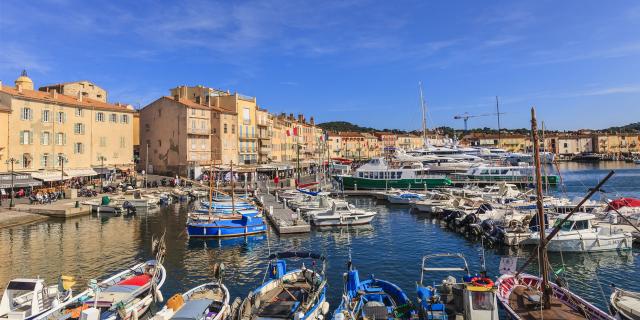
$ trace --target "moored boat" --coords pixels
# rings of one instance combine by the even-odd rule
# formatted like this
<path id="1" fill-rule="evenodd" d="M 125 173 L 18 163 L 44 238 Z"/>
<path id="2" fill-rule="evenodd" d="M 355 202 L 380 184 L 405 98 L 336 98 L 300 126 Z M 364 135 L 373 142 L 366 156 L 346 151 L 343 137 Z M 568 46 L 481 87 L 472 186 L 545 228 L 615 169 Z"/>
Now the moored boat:
<path id="1" fill-rule="evenodd" d="M 617 318 L 624 320 L 640 320 L 640 292 L 636 292 L 625 290 L 618 288 L 614 287 L 609 301 L 611 313 Z"/>
<path id="2" fill-rule="evenodd" d="M 71 287 L 74 285 L 73 278 L 66 276 L 61 276 L 58 285 L 46 286 L 44 279 L 35 279 L 19 278 L 11 280 L 7 285 L 0 301 L 0 319 L 10 319 L 15 320 L 32 319 L 58 305 L 68 300 L 72 297 L 72 291 Z"/>
<path id="3" fill-rule="evenodd" d="M 282 252 L 268 256 L 270 261 L 262 284 L 257 288 L 249 293 L 240 306 L 237 313 L 236 320 L 269 319 L 279 318 L 300 320 L 309 319 L 323 319 L 329 308 L 326 298 L 325 257 L 321 255 L 309 252 Z M 321 263 L 321 270 L 315 270 L 316 263 L 312 263 L 312 269 L 307 268 L 303 263 L 300 269 L 287 270 L 287 263 L 287 259 L 310 259 Z"/>
<path id="4" fill-rule="evenodd" d="M 361 225 L 370 223 L 377 213 L 378 212 L 357 209 L 345 201 L 334 201 L 332 207 L 324 210 L 314 210 L 307 212 L 307 216 L 310 222 L 317 226 L 346 226 Z"/>

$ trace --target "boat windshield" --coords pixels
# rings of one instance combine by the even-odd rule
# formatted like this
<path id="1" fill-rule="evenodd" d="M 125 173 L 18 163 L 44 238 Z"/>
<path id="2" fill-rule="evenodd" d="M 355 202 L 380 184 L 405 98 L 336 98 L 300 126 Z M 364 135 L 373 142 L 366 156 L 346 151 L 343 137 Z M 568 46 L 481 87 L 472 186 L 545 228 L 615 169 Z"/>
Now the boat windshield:
<path id="1" fill-rule="evenodd" d="M 558 227 L 563 231 L 570 231 L 573 224 L 573 221 L 565 220 L 567 221 L 562 222 L 562 220 L 560 219 L 555 222 L 554 227 Z"/>
<path id="2" fill-rule="evenodd" d="M 492 292 L 479 292 L 474 291 L 471 292 L 472 306 L 473 310 L 493 310 L 493 300 L 494 298 Z"/>

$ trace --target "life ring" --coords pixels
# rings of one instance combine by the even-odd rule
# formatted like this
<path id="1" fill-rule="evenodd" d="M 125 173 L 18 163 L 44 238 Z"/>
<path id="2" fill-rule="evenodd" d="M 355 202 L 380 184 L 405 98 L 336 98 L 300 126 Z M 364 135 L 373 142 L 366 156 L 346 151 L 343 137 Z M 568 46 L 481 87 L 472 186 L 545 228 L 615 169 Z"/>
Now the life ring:
<path id="1" fill-rule="evenodd" d="M 471 281 L 472 285 L 482 287 L 490 288 L 494 286 L 494 283 L 490 278 L 486 277 L 475 277 L 471 279 Z"/>

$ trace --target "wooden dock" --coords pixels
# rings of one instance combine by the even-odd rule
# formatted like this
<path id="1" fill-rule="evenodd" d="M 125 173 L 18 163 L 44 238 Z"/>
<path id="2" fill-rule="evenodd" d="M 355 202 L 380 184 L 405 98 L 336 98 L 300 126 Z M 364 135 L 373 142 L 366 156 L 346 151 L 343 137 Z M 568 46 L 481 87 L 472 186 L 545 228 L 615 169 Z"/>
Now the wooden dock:
<path id="1" fill-rule="evenodd" d="M 302 217 L 286 206 L 284 202 L 280 202 L 276 201 L 276 197 L 272 194 L 265 191 L 258 194 L 258 202 L 263 208 L 265 215 L 278 234 L 287 234 L 306 233 L 310 232 L 310 226 L 308 222 L 302 219 Z"/>

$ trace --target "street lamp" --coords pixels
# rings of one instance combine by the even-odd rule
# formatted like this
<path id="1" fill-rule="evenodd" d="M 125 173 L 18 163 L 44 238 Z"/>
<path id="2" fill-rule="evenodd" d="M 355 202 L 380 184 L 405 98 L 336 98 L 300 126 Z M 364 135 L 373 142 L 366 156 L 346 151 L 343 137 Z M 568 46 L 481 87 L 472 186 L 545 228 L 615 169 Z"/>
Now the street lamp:
<path id="1" fill-rule="evenodd" d="M 10 202 L 9 207 L 12 208 L 14 207 L 14 164 L 20 164 L 20 160 L 12 157 L 8 159 L 4 162 L 8 165 L 11 164 L 11 185 L 10 198 Z"/>
<path id="2" fill-rule="evenodd" d="M 98 161 L 102 162 L 101 163 L 101 170 L 104 170 L 104 161 L 108 160 L 105 157 L 101 155 L 101 156 L 98 157 Z M 100 192 L 102 192 L 103 185 L 102 174 L 100 174 Z"/>

